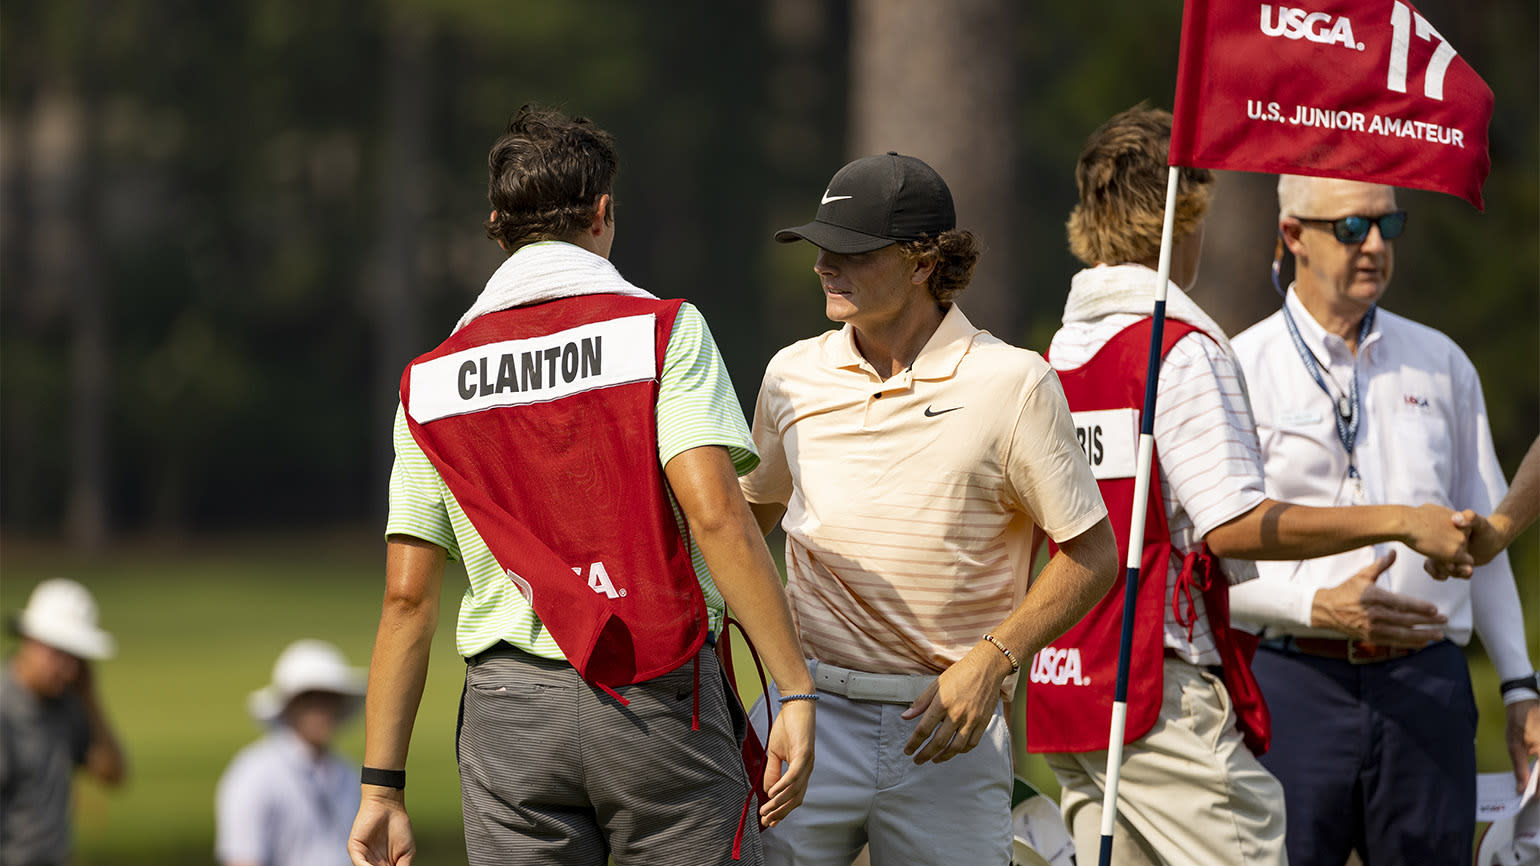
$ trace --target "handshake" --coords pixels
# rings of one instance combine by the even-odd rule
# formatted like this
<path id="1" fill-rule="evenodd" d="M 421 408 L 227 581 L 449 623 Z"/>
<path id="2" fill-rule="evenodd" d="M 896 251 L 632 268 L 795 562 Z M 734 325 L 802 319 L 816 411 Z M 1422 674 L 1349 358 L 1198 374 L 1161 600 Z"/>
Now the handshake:
<path id="1" fill-rule="evenodd" d="M 1379 587 L 1375 580 L 1395 562 L 1396 554 L 1393 550 L 1340 584 L 1317 591 L 1312 607 L 1312 626 L 1333 629 L 1351 638 L 1386 646 L 1419 647 L 1443 638 L 1442 627 L 1447 620 L 1432 603 Z M 1427 504 L 1417 507 L 1398 507 L 1403 521 L 1400 541 L 1427 557 L 1423 568 L 1435 579 L 1470 578 L 1474 567 L 1492 560 L 1521 528 L 1499 511 L 1486 518 L 1470 510 L 1454 511 L 1439 505 Z"/>
<path id="2" fill-rule="evenodd" d="M 1412 510 L 1416 515 L 1412 537 L 1407 544 L 1427 556 L 1423 569 L 1435 579 L 1469 578 L 1474 567 L 1486 564 L 1503 551 L 1523 527 L 1500 508 L 1487 517 L 1470 510 L 1454 511 L 1430 504 Z M 1431 517 L 1436 524 L 1438 517 L 1445 517 L 1443 527 L 1423 523 Z"/>

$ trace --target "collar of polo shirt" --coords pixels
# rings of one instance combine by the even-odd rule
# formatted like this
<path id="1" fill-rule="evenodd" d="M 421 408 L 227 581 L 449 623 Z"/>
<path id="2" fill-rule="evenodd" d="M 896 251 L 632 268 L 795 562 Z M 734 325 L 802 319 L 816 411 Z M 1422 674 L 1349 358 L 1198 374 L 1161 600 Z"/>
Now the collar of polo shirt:
<path id="1" fill-rule="evenodd" d="M 921 350 L 909 370 L 913 379 L 930 380 L 946 379 L 952 376 L 977 335 L 981 332 L 974 327 L 956 304 L 949 308 L 942 321 Z M 825 341 L 824 348 L 827 364 L 842 369 L 871 369 L 856 347 L 854 328 L 847 323 L 841 330 L 840 338 Z"/>

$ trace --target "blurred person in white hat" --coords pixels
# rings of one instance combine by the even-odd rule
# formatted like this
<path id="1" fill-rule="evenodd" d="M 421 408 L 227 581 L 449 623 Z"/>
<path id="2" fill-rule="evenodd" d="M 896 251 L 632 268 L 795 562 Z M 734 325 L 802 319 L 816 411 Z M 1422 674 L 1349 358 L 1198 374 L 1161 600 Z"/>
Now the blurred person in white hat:
<path id="1" fill-rule="evenodd" d="M 322 640 L 302 639 L 289 644 L 276 660 L 270 684 L 250 694 L 247 704 L 251 716 L 269 729 L 264 737 L 241 750 L 223 773 L 216 792 L 216 857 L 223 866 L 345 866 L 349 861 L 346 844 L 353 817 L 359 806 L 358 765 L 337 755 L 331 748 L 339 727 L 362 707 L 365 673 L 349 666 L 338 648 Z"/>
<path id="2" fill-rule="evenodd" d="M 98 627 L 97 603 L 85 587 L 69 579 L 55 578 L 39 583 L 11 625 L 21 641 L 0 672 L 0 866 L 67 863 L 70 853 L 70 790 L 76 767 L 107 787 L 116 787 L 126 778 L 126 757 L 97 696 L 90 662 L 111 657 L 115 649 L 113 638 Z"/>

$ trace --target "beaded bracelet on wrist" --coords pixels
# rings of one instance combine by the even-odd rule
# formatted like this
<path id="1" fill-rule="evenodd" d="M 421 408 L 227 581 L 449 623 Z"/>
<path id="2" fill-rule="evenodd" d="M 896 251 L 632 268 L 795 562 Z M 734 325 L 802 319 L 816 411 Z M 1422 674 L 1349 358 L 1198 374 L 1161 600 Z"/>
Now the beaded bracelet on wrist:
<path id="1" fill-rule="evenodd" d="M 817 702 L 821 697 L 815 693 L 798 693 L 779 696 L 778 702 L 782 704 L 792 701 L 808 701 Z"/>
<path id="2" fill-rule="evenodd" d="M 1012 673 L 1019 672 L 1020 664 L 1015 655 L 1005 644 L 991 633 L 985 633 L 982 638 L 995 646 L 1000 652 L 1004 654 L 1011 666 Z"/>

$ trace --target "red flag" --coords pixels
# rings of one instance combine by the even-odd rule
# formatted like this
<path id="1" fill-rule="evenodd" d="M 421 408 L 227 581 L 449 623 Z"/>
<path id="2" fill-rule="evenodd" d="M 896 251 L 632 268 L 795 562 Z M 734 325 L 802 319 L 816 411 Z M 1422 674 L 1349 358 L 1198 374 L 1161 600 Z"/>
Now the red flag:
<path id="1" fill-rule="evenodd" d="M 1494 102 L 1491 90 L 1426 19 L 1405 0 L 1288 0 L 1282 4 L 1239 0 L 1186 0 L 1170 156 L 1172 165 L 1344 178 L 1457 194 L 1482 209 L 1481 187 L 1490 169 L 1486 136 Z"/>

